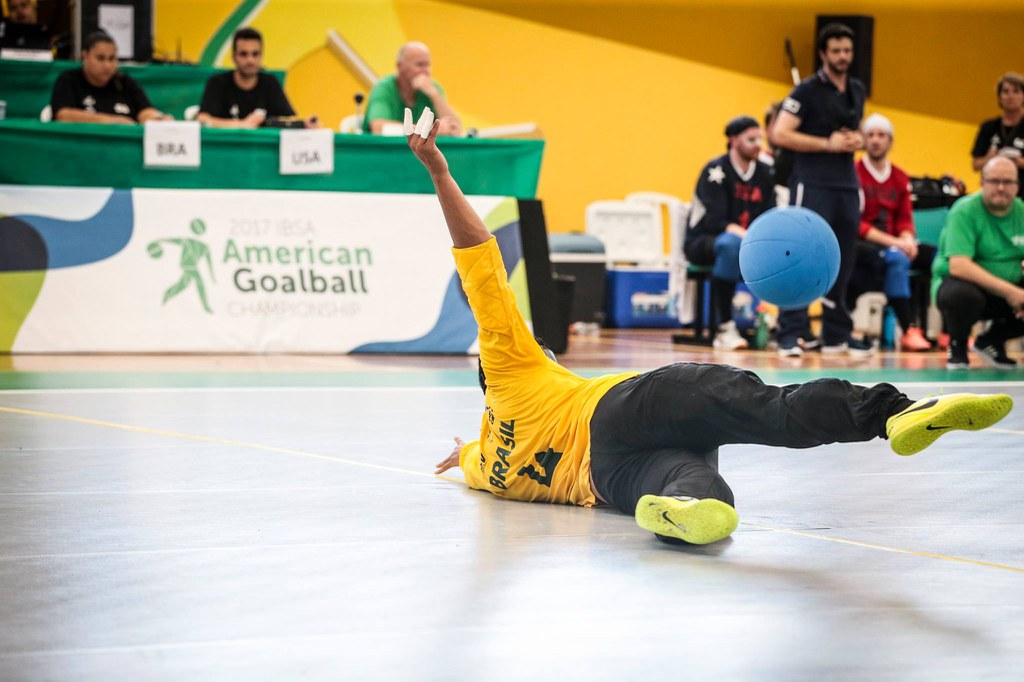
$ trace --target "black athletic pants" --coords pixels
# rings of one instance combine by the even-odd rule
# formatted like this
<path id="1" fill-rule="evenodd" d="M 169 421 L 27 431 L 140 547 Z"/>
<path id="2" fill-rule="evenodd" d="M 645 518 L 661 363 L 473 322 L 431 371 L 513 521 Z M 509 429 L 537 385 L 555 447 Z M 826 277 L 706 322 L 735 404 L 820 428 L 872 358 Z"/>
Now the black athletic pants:
<path id="1" fill-rule="evenodd" d="M 1024 335 L 1024 321 L 1017 319 L 1006 300 L 994 295 L 975 284 L 952 276 L 945 276 L 936 294 L 936 304 L 942 314 L 945 325 L 951 339 L 961 344 L 966 344 L 972 325 L 981 320 L 993 320 L 992 326 L 988 335 L 993 341 L 1000 343 Z M 1024 287 L 1024 279 L 1020 284 Z"/>
<path id="2" fill-rule="evenodd" d="M 811 186 L 791 182 L 791 205 L 802 206 L 815 211 L 827 221 L 836 235 L 840 249 L 840 269 L 835 283 L 823 299 L 822 322 L 822 344 L 827 345 L 837 345 L 848 341 L 852 330 L 852 318 L 846 303 L 846 292 L 856 258 L 856 249 L 860 220 L 860 199 L 858 190 Z M 809 328 L 808 312 L 804 309 L 780 311 L 777 334 L 780 347 L 794 346 L 797 338 Z"/>
<path id="3" fill-rule="evenodd" d="M 885 291 L 886 268 L 885 255 L 887 248 L 878 244 L 858 239 L 856 246 L 857 253 L 853 271 L 848 285 L 846 303 L 850 310 L 854 309 L 858 297 L 866 292 Z M 914 323 L 923 329 L 926 325 L 926 313 L 930 298 L 928 293 L 931 279 L 931 268 L 936 252 L 936 247 L 926 244 L 918 244 L 918 256 L 910 263 L 911 270 L 920 273 L 911 282 L 911 296 L 904 310 L 893 304 L 893 309 L 904 332 Z"/>
<path id="4" fill-rule="evenodd" d="M 595 489 L 611 506 L 632 515 L 639 498 L 646 494 L 715 498 L 735 506 L 732 492 L 714 467 L 705 462 L 705 455 L 723 445 L 745 443 L 804 448 L 835 442 L 857 442 L 885 436 L 886 419 L 913 403 L 894 387 L 884 383 L 865 388 L 837 379 L 820 379 L 803 384 L 778 387 L 764 384 L 754 373 L 724 365 L 678 363 L 634 377 L 612 388 L 599 402 L 591 421 L 591 466 Z"/>

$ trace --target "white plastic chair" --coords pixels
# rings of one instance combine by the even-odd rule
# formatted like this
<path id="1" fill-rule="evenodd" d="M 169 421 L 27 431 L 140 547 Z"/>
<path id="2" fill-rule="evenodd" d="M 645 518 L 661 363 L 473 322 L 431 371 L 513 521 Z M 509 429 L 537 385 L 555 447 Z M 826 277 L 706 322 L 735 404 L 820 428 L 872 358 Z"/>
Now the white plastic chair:
<path id="1" fill-rule="evenodd" d="M 678 250 L 682 249 L 682 240 L 685 233 L 687 217 L 689 213 L 689 205 L 677 197 L 664 193 L 644 191 L 640 192 L 632 192 L 626 196 L 626 201 L 656 206 L 661 211 L 664 236 L 665 255 L 671 257 Z"/>
<path id="2" fill-rule="evenodd" d="M 585 213 L 585 232 L 601 239 L 605 245 L 605 253 L 609 265 L 617 263 L 634 263 L 641 266 L 657 268 L 667 268 L 667 260 L 665 256 L 662 220 L 659 208 L 653 205 L 622 201 L 596 201 L 587 206 Z"/>
<path id="3" fill-rule="evenodd" d="M 684 241 L 690 215 L 691 206 L 677 197 L 659 192 L 634 192 L 626 196 L 627 201 L 658 207 L 661 214 L 666 246 L 669 271 L 669 290 L 680 323 L 685 325 L 693 322 L 696 314 L 697 283 L 688 277 L 688 261 L 683 250 Z"/>
<path id="4" fill-rule="evenodd" d="M 352 114 L 343 118 L 339 125 L 339 132 L 346 134 L 362 134 L 363 115 Z"/>

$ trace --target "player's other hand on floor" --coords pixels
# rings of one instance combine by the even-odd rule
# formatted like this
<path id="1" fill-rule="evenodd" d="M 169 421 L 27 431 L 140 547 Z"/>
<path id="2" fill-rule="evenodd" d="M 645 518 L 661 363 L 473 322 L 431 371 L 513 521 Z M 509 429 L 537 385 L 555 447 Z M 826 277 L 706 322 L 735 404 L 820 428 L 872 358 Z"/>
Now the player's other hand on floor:
<path id="1" fill-rule="evenodd" d="M 450 469 L 459 466 L 459 457 L 461 450 L 464 445 L 464 441 L 456 435 L 454 438 L 456 445 L 452 452 L 446 458 L 435 465 L 435 475 L 439 475 Z"/>

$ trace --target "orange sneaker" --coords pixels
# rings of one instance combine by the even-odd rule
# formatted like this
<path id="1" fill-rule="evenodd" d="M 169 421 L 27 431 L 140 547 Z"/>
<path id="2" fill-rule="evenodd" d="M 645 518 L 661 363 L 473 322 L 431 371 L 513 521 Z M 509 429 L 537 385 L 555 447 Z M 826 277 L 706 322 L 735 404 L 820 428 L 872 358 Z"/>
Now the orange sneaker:
<path id="1" fill-rule="evenodd" d="M 924 336 L 920 328 L 916 327 L 910 327 L 904 334 L 900 343 L 901 350 L 914 352 L 919 351 L 927 351 L 931 349 L 931 345 Z"/>
<path id="2" fill-rule="evenodd" d="M 937 341 L 937 347 L 942 350 L 945 350 L 949 348 L 950 338 L 950 334 L 943 332 L 939 334 Z"/>

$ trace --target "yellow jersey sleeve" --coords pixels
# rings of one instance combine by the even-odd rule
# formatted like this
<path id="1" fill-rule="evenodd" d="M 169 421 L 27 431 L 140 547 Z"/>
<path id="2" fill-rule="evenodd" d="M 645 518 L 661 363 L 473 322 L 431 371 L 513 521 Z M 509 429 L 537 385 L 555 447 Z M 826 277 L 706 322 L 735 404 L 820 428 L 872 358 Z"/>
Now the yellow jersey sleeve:
<path id="1" fill-rule="evenodd" d="M 549 360 L 540 348 L 517 306 L 515 297 L 508 280 L 501 254 L 495 238 L 481 244 L 463 249 L 452 248 L 457 269 L 479 329 L 480 358 L 489 387 L 498 385 L 507 380 L 510 374 L 517 374 L 544 366 Z"/>

